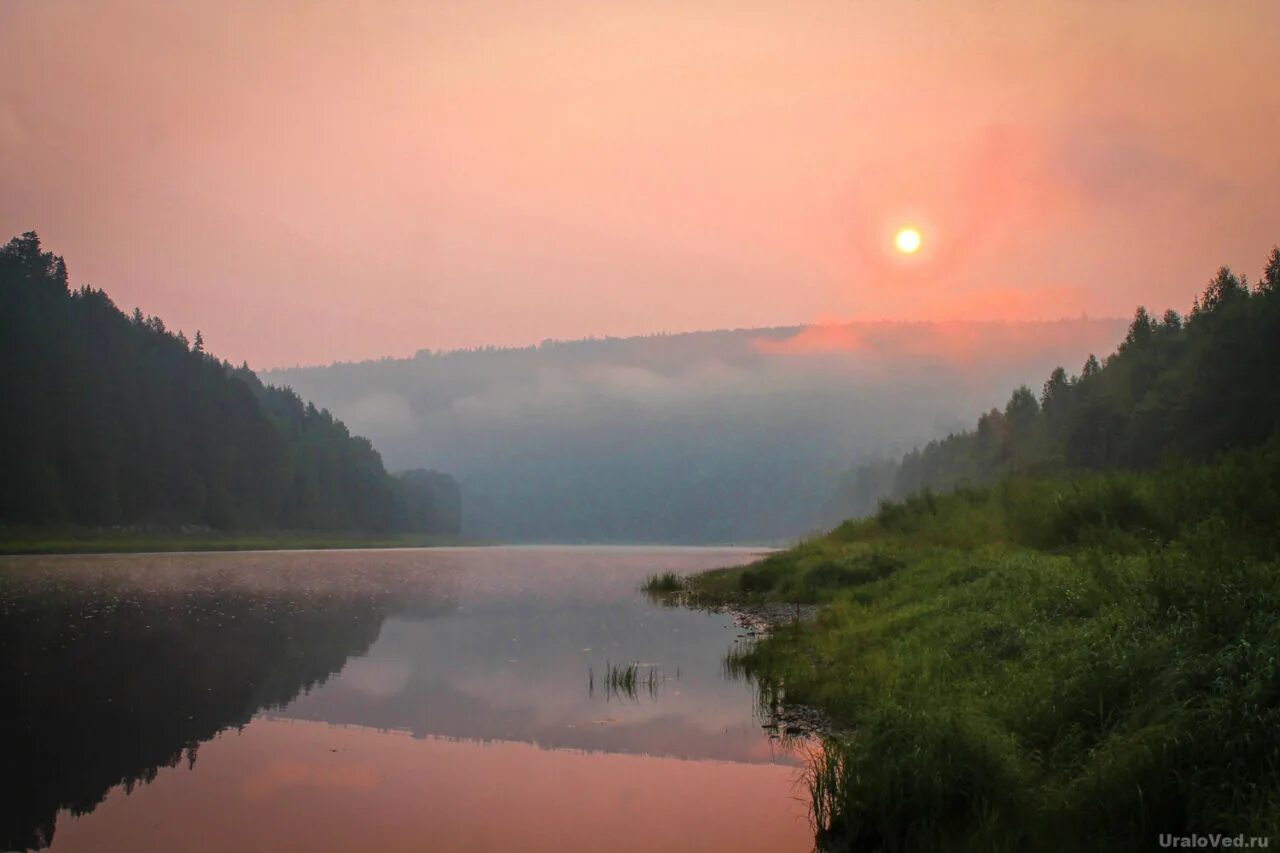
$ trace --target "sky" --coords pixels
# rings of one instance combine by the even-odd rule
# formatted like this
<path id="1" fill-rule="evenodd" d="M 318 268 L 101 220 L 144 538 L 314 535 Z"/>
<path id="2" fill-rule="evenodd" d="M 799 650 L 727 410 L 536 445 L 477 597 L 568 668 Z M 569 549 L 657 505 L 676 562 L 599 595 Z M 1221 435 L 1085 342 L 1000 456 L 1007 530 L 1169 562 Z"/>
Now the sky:
<path id="1" fill-rule="evenodd" d="M 1280 43 L 1280 5 L 1271 0 L 1078 2 L 697 2 L 316 2 L 4 0 L 0 5 L 0 236 L 34 230 L 68 263 L 73 283 L 104 287 L 126 312 L 137 306 L 191 335 L 200 328 L 211 352 L 261 368 L 410 354 L 415 351 L 609 335 L 853 320 L 1053 319 L 1066 316 L 1129 316 L 1136 304 L 1184 310 L 1221 263 L 1255 277 L 1280 234 L 1280 96 L 1273 45 Z M 907 257 L 892 248 L 897 228 L 918 228 L 922 249 Z"/>

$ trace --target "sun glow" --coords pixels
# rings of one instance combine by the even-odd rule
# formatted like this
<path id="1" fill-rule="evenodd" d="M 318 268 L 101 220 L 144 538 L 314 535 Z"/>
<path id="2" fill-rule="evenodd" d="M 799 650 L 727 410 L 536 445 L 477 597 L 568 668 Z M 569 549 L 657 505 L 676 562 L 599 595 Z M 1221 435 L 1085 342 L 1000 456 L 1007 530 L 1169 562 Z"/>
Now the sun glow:
<path id="1" fill-rule="evenodd" d="M 916 229 L 912 227 L 903 227 L 897 231 L 894 242 L 897 249 L 900 253 L 909 255 L 915 253 L 920 249 L 922 242 L 922 238 L 920 232 Z"/>

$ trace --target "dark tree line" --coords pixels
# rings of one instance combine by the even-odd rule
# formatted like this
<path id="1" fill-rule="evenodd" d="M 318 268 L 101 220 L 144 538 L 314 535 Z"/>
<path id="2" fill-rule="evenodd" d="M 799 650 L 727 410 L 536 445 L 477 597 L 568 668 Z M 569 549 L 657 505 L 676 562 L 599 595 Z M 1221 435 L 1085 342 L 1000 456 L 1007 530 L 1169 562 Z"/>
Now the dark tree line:
<path id="1" fill-rule="evenodd" d="M 973 430 L 954 434 L 906 454 L 899 462 L 873 462 L 854 469 L 844 482 L 845 502 L 854 512 L 870 512 L 880 497 L 902 497 L 925 490 L 941 491 L 964 485 L 979 485 L 1009 474 L 1053 474 L 1076 470 L 1148 470 L 1172 459 L 1205 461 L 1226 450 L 1259 445 L 1278 430 L 1280 411 L 1280 249 L 1273 249 L 1256 286 L 1223 266 L 1184 318 L 1171 309 L 1157 319 L 1140 306 L 1119 348 L 1103 362 L 1090 354 L 1078 375 L 1068 375 L 1061 366 L 1052 372 L 1038 395 L 1024 385 L 1015 391 L 1004 408 L 983 413 Z"/>
<path id="2" fill-rule="evenodd" d="M 86 286 L 70 290 L 65 262 L 42 248 L 36 233 L 26 233 L 0 248 L 0 402 L 0 523 L 97 525 L 205 525 L 222 529 L 308 529 L 457 532 L 458 487 L 449 476 L 427 472 L 391 477 L 371 443 L 287 388 L 265 386 L 247 366 L 237 368 L 206 353 L 199 331 L 193 342 L 136 309 L 131 317 L 119 311 L 104 291 Z"/>

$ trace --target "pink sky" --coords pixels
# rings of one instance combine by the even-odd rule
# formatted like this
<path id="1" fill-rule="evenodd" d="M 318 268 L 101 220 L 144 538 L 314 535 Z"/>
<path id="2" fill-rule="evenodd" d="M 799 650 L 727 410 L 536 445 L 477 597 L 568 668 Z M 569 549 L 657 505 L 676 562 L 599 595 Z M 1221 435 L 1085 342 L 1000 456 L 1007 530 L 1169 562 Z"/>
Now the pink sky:
<path id="1" fill-rule="evenodd" d="M 93 2 L 9 0 L 0 5 L 0 235 L 36 229 L 51 249 L 67 257 L 73 280 L 106 288 L 125 311 L 136 305 L 191 334 L 199 327 L 213 352 L 262 367 L 412 353 L 416 350 L 587 336 L 849 319 L 944 319 L 1128 315 L 1137 303 L 1182 309 L 1222 262 L 1255 276 L 1280 236 L 1280 96 L 1273 46 L 1280 42 L 1280 3 L 1236 2 L 1013 3 L 1007 2 L 521 2 Z M 888 251 L 893 228 L 910 221 L 925 234 L 921 255 L 905 262 Z"/>

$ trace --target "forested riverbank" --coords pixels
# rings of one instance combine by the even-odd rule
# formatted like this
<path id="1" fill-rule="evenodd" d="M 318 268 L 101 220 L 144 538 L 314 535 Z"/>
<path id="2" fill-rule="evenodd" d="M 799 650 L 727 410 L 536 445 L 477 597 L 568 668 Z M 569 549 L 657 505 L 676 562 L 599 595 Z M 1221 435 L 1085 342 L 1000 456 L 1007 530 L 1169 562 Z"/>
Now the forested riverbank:
<path id="1" fill-rule="evenodd" d="M 64 259 L 44 250 L 37 235 L 28 232 L 0 248 L 0 431 L 0 524 L 50 528 L 202 528 L 259 534 L 271 530 L 457 535 L 460 527 L 460 489 L 450 475 L 420 469 L 390 475 L 370 441 L 350 433 L 342 422 L 289 390 L 263 384 L 246 364 L 237 368 L 207 352 L 198 330 L 192 339 L 136 309 L 130 317 L 118 309 L 104 291 L 87 286 L 71 289 Z"/>
<path id="2" fill-rule="evenodd" d="M 1128 849 L 1154 847 L 1159 833 L 1269 836 L 1280 826 L 1280 447 L 1276 413 L 1280 390 L 1267 376 L 1280 335 L 1280 253 L 1273 253 L 1258 287 L 1220 272 L 1186 321 L 1171 313 L 1157 325 L 1141 310 L 1118 354 L 1073 379 L 1055 371 L 1039 399 L 1020 388 L 1006 412 L 904 461 L 901 470 L 951 491 L 917 488 L 904 498 L 882 501 L 875 513 L 746 567 L 694 576 L 683 583 L 685 594 L 702 603 L 795 601 L 821 604 L 815 619 L 780 629 L 731 660 L 758 683 L 765 701 L 805 704 L 821 709 L 841 727 L 814 760 L 809 776 L 819 845 L 832 849 Z M 1099 454 L 1078 456 L 1088 416 L 1081 411 L 1115 415 L 1092 427 Z M 959 478 L 962 460 L 975 475 Z"/>

